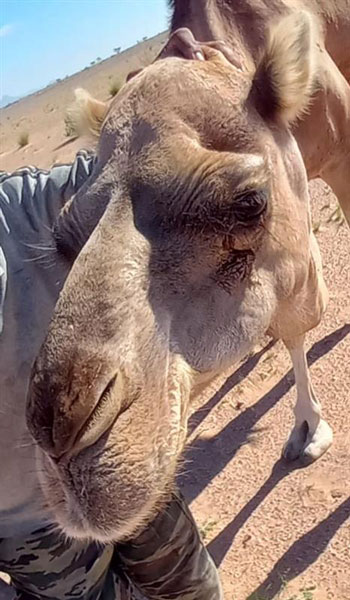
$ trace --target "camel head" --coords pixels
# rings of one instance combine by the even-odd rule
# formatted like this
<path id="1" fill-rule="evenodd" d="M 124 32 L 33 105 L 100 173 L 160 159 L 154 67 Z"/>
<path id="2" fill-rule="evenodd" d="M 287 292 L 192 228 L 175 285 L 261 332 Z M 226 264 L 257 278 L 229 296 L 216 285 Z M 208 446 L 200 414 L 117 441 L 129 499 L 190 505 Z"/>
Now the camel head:
<path id="1" fill-rule="evenodd" d="M 187 60 L 173 55 L 155 63 L 130 80 L 105 110 L 86 95 L 81 98 L 94 128 L 103 120 L 93 175 L 61 213 L 56 229 L 58 256 L 73 263 L 33 370 L 28 393 L 27 424 L 38 445 L 38 459 L 43 486 L 56 521 L 68 535 L 105 541 L 124 539 L 140 529 L 165 501 L 172 487 L 185 441 L 190 389 L 201 378 L 220 371 L 243 357 L 274 322 L 279 298 L 288 298 L 299 284 L 309 259 L 308 236 L 309 226 L 307 184 L 302 160 L 288 125 L 305 108 L 311 92 L 312 64 L 309 21 L 302 14 L 273 29 L 258 67 L 247 69 L 230 63 L 220 51 L 204 46 L 204 60 Z"/>

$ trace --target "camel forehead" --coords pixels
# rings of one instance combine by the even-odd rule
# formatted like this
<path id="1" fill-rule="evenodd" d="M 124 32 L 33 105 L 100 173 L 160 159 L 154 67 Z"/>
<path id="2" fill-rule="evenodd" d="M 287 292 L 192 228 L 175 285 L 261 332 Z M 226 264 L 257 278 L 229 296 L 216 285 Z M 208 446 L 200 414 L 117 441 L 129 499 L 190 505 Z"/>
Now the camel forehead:
<path id="1" fill-rule="evenodd" d="M 227 63 L 208 61 L 192 61 L 175 58 L 168 58 L 157 62 L 147 68 L 127 84 L 112 103 L 109 115 L 117 127 L 115 118 L 121 113 L 128 112 L 130 117 L 143 117 L 158 127 L 165 119 L 169 126 L 175 117 L 179 117 L 190 124 L 204 123 L 208 121 L 231 117 L 240 112 L 247 97 L 250 82 L 249 77 Z"/>
<path id="2" fill-rule="evenodd" d="M 239 70 L 223 63 L 192 61 L 169 57 L 150 66 L 123 87 L 112 104 L 103 129 L 100 144 L 101 154 L 111 155 L 107 148 L 114 149 L 118 154 L 118 170 L 124 172 L 127 164 L 129 176 L 133 169 L 138 173 L 151 170 L 153 174 L 165 170 L 170 172 L 186 170 L 182 158 L 189 164 L 200 163 L 201 159 L 197 151 L 192 161 L 192 150 L 200 149 L 212 151 L 212 159 L 220 163 L 220 156 L 214 156 L 214 152 L 266 156 L 266 138 L 260 118 L 246 107 L 250 81 Z"/>
<path id="3" fill-rule="evenodd" d="M 168 89 L 171 91 L 179 89 L 183 90 L 195 88 L 199 90 L 213 90 L 219 86 L 221 91 L 226 92 L 230 96 L 234 93 L 240 96 L 247 83 L 247 75 L 224 59 L 220 60 L 208 59 L 204 61 L 200 61 L 186 60 L 172 57 L 155 62 L 141 73 L 140 82 L 143 77 L 144 84 L 151 87 L 157 83 L 160 89 Z"/>

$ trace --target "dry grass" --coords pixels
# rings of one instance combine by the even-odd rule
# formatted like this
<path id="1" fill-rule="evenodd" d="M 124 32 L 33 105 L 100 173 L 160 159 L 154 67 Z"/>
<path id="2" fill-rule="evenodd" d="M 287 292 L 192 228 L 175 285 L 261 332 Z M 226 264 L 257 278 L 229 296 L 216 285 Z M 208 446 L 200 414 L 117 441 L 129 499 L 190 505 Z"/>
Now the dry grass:
<path id="1" fill-rule="evenodd" d="M 208 519 L 203 526 L 199 529 L 202 540 L 205 541 L 207 540 L 211 533 L 215 528 L 218 522 L 214 520 Z"/>
<path id="2" fill-rule="evenodd" d="M 291 596 L 288 595 L 288 582 L 282 581 L 280 590 L 277 594 L 272 597 L 268 592 L 264 593 L 254 593 L 247 598 L 247 600 L 282 600 L 282 596 L 287 600 L 316 600 L 315 594 L 316 590 L 316 585 L 309 586 L 305 588 L 300 589 L 298 593 L 294 594 Z M 285 595 L 287 592 L 287 596 Z"/>
<path id="3" fill-rule="evenodd" d="M 20 148 L 25 147 L 29 142 L 29 133 L 27 132 L 21 132 L 18 139 L 18 144 Z"/>
<path id="4" fill-rule="evenodd" d="M 109 86 L 109 92 L 112 97 L 114 97 L 120 90 L 122 86 L 122 82 L 119 80 L 116 79 L 112 80 Z"/>
<path id="5" fill-rule="evenodd" d="M 344 215 L 340 206 L 338 202 L 336 204 L 336 208 L 332 207 L 330 203 L 328 202 L 322 206 L 320 210 L 322 215 L 323 211 L 330 210 L 332 211 L 327 218 L 321 218 L 313 223 L 313 233 L 316 234 L 324 230 L 329 224 L 335 226 L 336 232 L 343 226 L 346 222 Z"/>
<path id="6" fill-rule="evenodd" d="M 327 220 L 328 223 L 334 223 L 336 224 L 338 228 L 344 224 L 345 224 L 345 218 L 341 208 L 339 204 L 338 203 L 336 208 L 331 214 Z"/>
<path id="7" fill-rule="evenodd" d="M 73 118 L 71 114 L 67 113 L 66 114 L 64 119 L 65 129 L 65 136 L 68 137 L 76 137 L 78 136 L 78 132 L 76 126 L 75 120 Z"/>

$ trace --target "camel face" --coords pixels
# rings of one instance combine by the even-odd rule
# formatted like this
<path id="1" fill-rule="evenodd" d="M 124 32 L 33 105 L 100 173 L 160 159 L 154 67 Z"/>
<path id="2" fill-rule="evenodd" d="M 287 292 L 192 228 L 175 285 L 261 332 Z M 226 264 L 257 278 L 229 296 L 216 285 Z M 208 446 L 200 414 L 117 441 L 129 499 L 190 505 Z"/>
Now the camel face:
<path id="1" fill-rule="evenodd" d="M 307 278 L 310 264 L 308 202 L 305 172 L 297 146 L 279 114 L 269 123 L 261 117 L 251 74 L 231 65 L 220 53 L 209 49 L 205 61 L 191 62 L 171 57 L 150 67 L 127 84 L 110 107 L 101 132 L 97 163 L 91 181 L 79 192 L 61 219 L 59 237 L 66 253 L 78 254 L 57 304 L 47 336 L 33 369 L 27 404 L 27 423 L 37 443 L 44 488 L 57 522 L 70 535 L 105 540 L 122 540 L 142 527 L 165 498 L 175 476 L 178 459 L 184 446 L 190 388 L 200 378 L 215 373 L 240 360 L 266 330 L 280 330 L 278 303 L 291 297 Z M 97 223 L 92 223 L 101 206 L 106 207 Z"/>

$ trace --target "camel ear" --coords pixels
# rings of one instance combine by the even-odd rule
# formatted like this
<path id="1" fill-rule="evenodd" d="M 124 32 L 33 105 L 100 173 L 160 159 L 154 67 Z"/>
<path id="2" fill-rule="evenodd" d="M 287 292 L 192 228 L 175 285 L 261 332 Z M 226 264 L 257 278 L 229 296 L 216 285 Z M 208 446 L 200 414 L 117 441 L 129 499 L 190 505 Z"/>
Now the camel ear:
<path id="1" fill-rule="evenodd" d="M 75 102 L 67 111 L 67 115 L 72 129 L 78 136 L 89 134 L 96 137 L 100 134 L 101 127 L 109 108 L 109 104 L 98 100 L 94 98 L 85 90 L 81 88 L 77 88 L 75 91 Z"/>
<path id="2" fill-rule="evenodd" d="M 314 25 L 309 14 L 303 11 L 292 14 L 280 20 L 269 32 L 266 46 L 254 78 L 253 87 L 254 100 L 259 111 L 263 117 L 272 120 L 281 120 L 285 123 L 291 123 L 307 109 L 313 91 L 316 71 L 315 64 Z"/>

